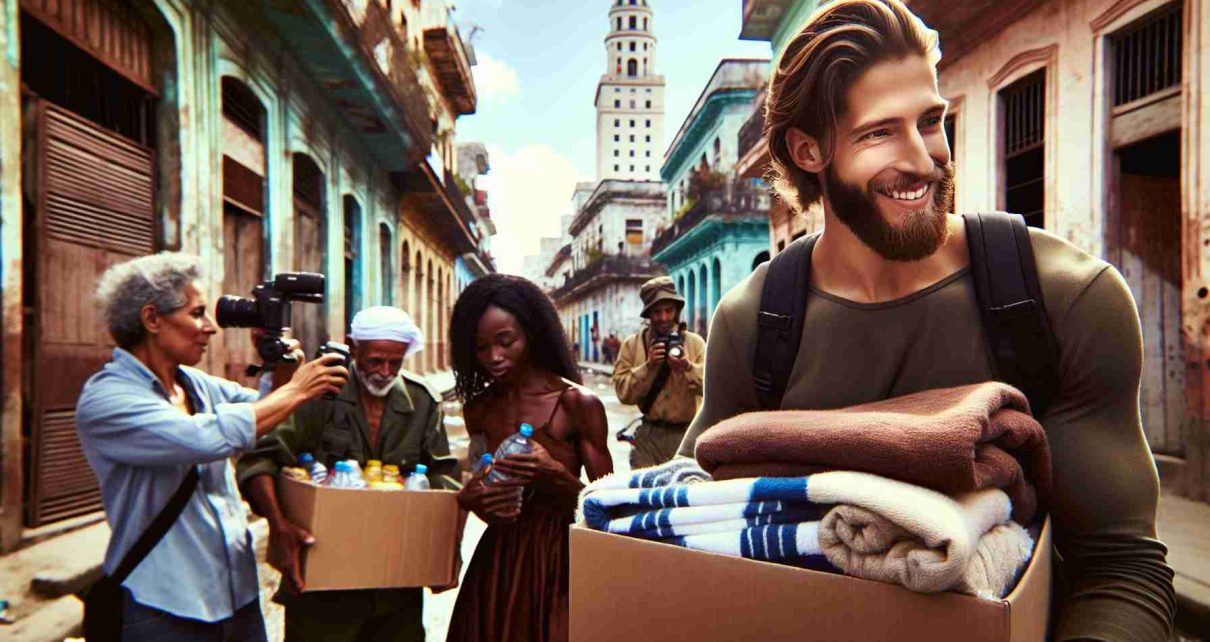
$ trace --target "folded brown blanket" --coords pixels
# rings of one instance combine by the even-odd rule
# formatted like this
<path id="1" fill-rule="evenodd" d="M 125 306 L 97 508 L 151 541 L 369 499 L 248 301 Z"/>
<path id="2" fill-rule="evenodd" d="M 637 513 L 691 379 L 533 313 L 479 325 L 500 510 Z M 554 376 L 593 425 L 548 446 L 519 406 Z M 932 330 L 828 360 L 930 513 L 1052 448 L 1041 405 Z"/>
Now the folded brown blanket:
<path id="1" fill-rule="evenodd" d="M 938 389 L 841 409 L 753 412 L 730 418 L 705 431 L 696 442 L 695 458 L 717 481 L 720 467 L 731 478 L 739 477 L 802 475 L 801 465 L 830 469 L 865 471 L 952 494 L 988 488 L 1001 488 L 1011 497 L 1013 521 L 1027 525 L 1044 509 L 1051 485 L 1050 455 L 1043 427 L 1029 415 L 1027 398 L 1017 389 L 997 381 L 945 389 Z"/>

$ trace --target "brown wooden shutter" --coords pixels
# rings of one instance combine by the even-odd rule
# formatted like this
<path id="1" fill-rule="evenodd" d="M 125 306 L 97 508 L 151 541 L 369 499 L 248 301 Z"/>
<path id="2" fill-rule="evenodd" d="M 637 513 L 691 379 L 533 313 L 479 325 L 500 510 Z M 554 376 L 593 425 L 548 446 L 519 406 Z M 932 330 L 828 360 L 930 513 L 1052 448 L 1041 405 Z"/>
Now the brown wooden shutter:
<path id="1" fill-rule="evenodd" d="M 154 251 L 154 150 L 143 147 L 49 103 L 39 102 L 32 109 L 35 121 L 36 233 L 35 315 L 31 330 L 34 344 L 33 371 L 28 392 L 32 419 L 27 515 L 30 527 L 101 509 L 98 484 L 80 449 L 74 421 L 75 404 L 83 383 L 107 361 L 113 345 L 94 301 L 97 278 L 109 265 Z"/>

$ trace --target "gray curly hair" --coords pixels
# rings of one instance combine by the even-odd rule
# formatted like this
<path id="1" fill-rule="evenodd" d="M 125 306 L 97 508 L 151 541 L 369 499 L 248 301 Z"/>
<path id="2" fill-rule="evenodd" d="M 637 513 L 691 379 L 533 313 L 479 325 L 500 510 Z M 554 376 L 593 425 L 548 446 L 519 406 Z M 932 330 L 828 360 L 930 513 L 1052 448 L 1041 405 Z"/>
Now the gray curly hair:
<path id="1" fill-rule="evenodd" d="M 144 305 L 153 304 L 159 314 L 168 314 L 186 304 L 185 288 L 202 277 L 200 258 L 193 255 L 176 252 L 162 252 L 157 254 L 140 257 L 111 266 L 99 279 L 96 293 L 97 301 L 110 333 L 120 348 L 129 349 L 139 344 L 147 336 L 140 312 Z"/>

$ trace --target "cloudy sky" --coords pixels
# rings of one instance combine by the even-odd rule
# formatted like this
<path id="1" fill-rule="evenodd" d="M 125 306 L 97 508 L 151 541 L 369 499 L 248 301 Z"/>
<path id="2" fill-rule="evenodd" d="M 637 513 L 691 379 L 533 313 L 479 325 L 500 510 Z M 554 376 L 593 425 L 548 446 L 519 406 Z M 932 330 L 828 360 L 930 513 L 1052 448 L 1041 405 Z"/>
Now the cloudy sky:
<path id="1" fill-rule="evenodd" d="M 595 113 L 593 101 L 597 83 L 605 64 L 604 36 L 608 30 L 609 0 L 458 0 L 455 15 L 463 37 L 474 45 L 478 62 L 474 72 L 478 96 L 477 114 L 459 118 L 457 138 L 460 142 L 481 141 L 488 145 L 492 169 L 487 179 L 493 218 L 500 233 L 491 241 L 500 271 L 519 273 L 524 255 L 538 252 L 538 238 L 559 234 L 559 216 L 570 212 L 570 197 L 576 181 L 595 179 Z M 721 57 L 769 58 L 770 43 L 739 41 L 742 0 L 648 0 L 654 12 L 653 30 L 658 40 L 656 72 L 666 76 L 666 145 L 670 143 Z"/>

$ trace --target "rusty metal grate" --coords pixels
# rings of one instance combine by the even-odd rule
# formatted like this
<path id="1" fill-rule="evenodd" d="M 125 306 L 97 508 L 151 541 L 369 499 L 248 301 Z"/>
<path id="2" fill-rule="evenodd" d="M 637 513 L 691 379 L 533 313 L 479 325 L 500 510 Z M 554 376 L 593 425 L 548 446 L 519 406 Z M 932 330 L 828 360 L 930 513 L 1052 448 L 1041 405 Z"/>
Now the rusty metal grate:
<path id="1" fill-rule="evenodd" d="M 1166 6 L 1140 19 L 1111 36 L 1113 68 L 1113 95 L 1115 107 L 1127 104 L 1180 84 L 1182 77 L 1182 2 L 1177 2 Z"/>
<path id="2" fill-rule="evenodd" d="M 1004 140 L 1004 154 L 1007 160 L 1041 146 L 1044 141 L 1045 89 L 1045 68 L 1023 78 L 1003 89 L 999 92 L 1003 112 Z"/>

